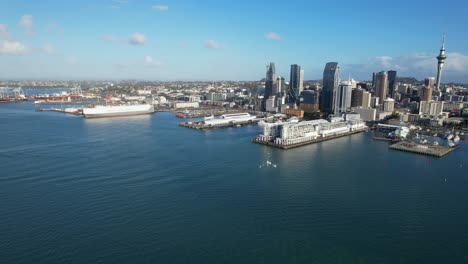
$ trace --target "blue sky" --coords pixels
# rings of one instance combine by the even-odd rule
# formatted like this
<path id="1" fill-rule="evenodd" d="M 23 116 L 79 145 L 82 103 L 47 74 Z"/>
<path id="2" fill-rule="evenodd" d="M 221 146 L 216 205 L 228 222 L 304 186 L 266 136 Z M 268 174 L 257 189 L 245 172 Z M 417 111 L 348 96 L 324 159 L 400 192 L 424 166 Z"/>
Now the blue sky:
<path id="1" fill-rule="evenodd" d="M 82 0 L 78 1 L 0 0 L 0 79 L 20 78 L 31 79 L 125 79 L 130 78 L 152 80 L 257 80 L 264 77 L 266 64 L 273 60 L 280 75 L 289 76 L 290 64 L 300 64 L 305 71 L 305 79 L 320 79 L 326 61 L 339 61 L 343 78 L 370 79 L 372 71 L 397 69 L 400 75 L 422 78 L 436 75 L 436 56 L 440 47 L 443 33 L 447 32 L 447 49 L 448 55 L 443 81 L 468 82 L 468 31 L 464 17 L 468 10 L 468 1 L 413 1 L 316 1 L 294 0 L 287 1 L 243 0 L 224 1 L 218 0 Z"/>

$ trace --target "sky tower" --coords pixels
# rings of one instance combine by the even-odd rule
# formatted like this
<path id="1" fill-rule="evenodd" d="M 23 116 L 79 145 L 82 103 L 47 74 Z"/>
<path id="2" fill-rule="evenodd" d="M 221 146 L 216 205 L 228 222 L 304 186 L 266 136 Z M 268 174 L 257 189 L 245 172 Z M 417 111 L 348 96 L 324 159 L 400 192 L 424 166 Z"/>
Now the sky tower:
<path id="1" fill-rule="evenodd" d="M 440 48 L 440 53 L 437 57 L 438 63 L 438 68 L 436 84 L 436 90 L 439 94 L 441 92 L 440 87 L 441 78 L 442 72 L 444 65 L 444 63 L 447 57 L 445 54 L 445 39 L 446 37 L 444 32 L 444 35 L 441 50 Z"/>

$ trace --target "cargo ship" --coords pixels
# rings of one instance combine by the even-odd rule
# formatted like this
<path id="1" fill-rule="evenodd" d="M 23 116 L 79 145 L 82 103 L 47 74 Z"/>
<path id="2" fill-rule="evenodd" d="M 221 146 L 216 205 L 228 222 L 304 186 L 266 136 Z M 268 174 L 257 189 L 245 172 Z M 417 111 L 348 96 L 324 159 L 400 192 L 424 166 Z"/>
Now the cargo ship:
<path id="1" fill-rule="evenodd" d="M 99 106 L 83 108 L 82 112 L 84 117 L 89 118 L 109 117 L 126 116 L 149 114 L 154 113 L 154 109 L 153 105 L 145 104 L 140 105 L 107 105 L 103 106 L 99 105 Z"/>

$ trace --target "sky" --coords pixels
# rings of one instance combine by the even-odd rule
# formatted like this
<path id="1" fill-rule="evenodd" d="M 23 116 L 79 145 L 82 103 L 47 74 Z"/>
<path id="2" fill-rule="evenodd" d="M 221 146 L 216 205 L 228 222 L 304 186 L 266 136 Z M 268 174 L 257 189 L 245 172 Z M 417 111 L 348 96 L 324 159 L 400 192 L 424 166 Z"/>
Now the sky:
<path id="1" fill-rule="evenodd" d="M 340 65 L 342 78 L 351 77 L 358 80 L 369 80 L 375 71 L 388 70 L 397 70 L 399 76 L 413 76 L 419 79 L 436 75 L 438 54 L 444 31 L 447 35 L 447 56 L 442 82 L 468 82 L 468 29 L 465 17 L 468 10 L 468 1 L 418 1 L 374 1 L 365 0 L 359 1 L 255 0 L 71 0 L 0 0 L 0 79 L 69 79 L 106 80 L 133 79 L 166 81 L 177 80 L 258 80 L 265 77 L 266 65 L 275 61 L 278 74 L 289 79 L 290 64 L 300 64 L 304 70 L 306 80 L 321 79 L 326 61 L 335 61 Z"/>

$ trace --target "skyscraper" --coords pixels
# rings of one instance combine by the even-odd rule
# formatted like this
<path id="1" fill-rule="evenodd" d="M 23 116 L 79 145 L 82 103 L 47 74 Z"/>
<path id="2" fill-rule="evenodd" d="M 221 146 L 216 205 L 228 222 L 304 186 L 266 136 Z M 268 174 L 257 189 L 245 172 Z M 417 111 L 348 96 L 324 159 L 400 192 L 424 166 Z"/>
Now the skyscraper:
<path id="1" fill-rule="evenodd" d="M 290 77 L 290 83 L 289 98 L 289 102 L 292 103 L 297 103 L 301 92 L 302 92 L 303 86 L 303 71 L 301 71 L 301 66 L 297 65 L 298 64 L 293 64 L 292 66 L 291 64 Z"/>
<path id="2" fill-rule="evenodd" d="M 276 83 L 273 88 L 273 95 L 278 95 L 276 94 L 281 93 L 285 92 L 285 81 L 284 77 L 278 76 L 276 80 Z"/>
<path id="3" fill-rule="evenodd" d="M 418 93 L 421 99 L 421 101 L 430 101 L 432 100 L 432 96 L 435 79 L 434 77 L 429 77 L 424 79 L 424 86 L 419 89 Z"/>
<path id="4" fill-rule="evenodd" d="M 444 35 L 441 49 L 440 50 L 439 56 L 437 56 L 438 64 L 438 68 L 436 85 L 436 89 L 437 93 L 439 93 L 441 92 L 440 88 L 440 84 L 441 80 L 442 72 L 444 65 L 444 63 L 447 57 L 445 54 L 445 33 Z"/>
<path id="5" fill-rule="evenodd" d="M 322 89 L 320 97 L 320 110 L 325 113 L 329 114 L 334 113 L 334 105 L 335 101 L 334 100 L 336 91 L 339 85 L 339 75 L 340 71 L 337 62 L 330 62 L 325 65 L 323 76 L 323 82 Z"/>
<path id="6" fill-rule="evenodd" d="M 266 110 L 266 100 L 269 99 L 270 96 L 273 95 L 273 91 L 276 79 L 276 74 L 275 65 L 274 63 L 270 63 L 269 67 L 268 65 L 267 67 L 265 83 L 265 90 L 264 97 L 262 103 L 262 110 Z"/>
<path id="7" fill-rule="evenodd" d="M 388 82 L 388 76 L 387 72 L 383 71 L 382 71 L 376 74 L 376 97 L 379 97 L 380 100 L 378 101 L 382 102 L 387 98 Z"/>
<path id="8" fill-rule="evenodd" d="M 358 87 L 358 88 L 352 90 L 351 99 L 351 107 L 357 107 L 362 106 L 364 90 L 362 88 Z"/>
<path id="9" fill-rule="evenodd" d="M 397 72 L 393 70 L 389 71 L 388 72 L 388 95 L 392 98 L 396 97 L 395 96 L 396 88 L 396 82 Z"/>
<path id="10" fill-rule="evenodd" d="M 346 81 L 347 82 L 342 82 L 339 86 L 336 92 L 336 94 L 334 112 L 335 115 L 339 115 L 343 113 L 345 113 L 350 109 L 351 105 L 352 90 L 352 86 L 350 82 Z"/>

